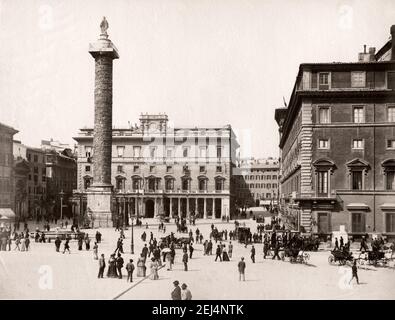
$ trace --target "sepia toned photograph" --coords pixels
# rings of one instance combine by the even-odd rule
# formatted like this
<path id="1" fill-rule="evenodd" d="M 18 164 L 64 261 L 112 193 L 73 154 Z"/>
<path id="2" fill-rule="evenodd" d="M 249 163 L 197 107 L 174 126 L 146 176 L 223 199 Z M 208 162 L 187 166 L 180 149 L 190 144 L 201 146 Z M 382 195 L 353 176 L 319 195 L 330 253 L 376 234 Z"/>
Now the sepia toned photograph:
<path id="1" fill-rule="evenodd" d="M 158 300 L 150 312 L 154 315 L 246 315 L 242 302 L 249 300 L 393 300 L 395 296 L 395 1 L 339 0 L 330 1 L 302 0 L 85 0 L 0 0 L 0 229 L 0 300 Z M 165 303 L 175 300 L 208 300 L 206 306 L 168 308 Z M 215 308 L 208 303 L 219 300 Z M 226 304 L 237 299 L 241 304 Z"/>

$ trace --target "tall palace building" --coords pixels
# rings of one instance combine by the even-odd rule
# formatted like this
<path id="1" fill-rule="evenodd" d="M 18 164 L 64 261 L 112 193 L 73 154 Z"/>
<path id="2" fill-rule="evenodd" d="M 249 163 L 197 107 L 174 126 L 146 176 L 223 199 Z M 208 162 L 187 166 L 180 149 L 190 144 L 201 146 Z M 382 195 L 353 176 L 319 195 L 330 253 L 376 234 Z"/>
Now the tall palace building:
<path id="1" fill-rule="evenodd" d="M 168 124 L 168 116 L 164 114 L 152 115 L 142 114 L 140 118 L 140 125 L 133 126 L 126 129 L 114 128 L 112 135 L 112 182 L 114 189 L 112 204 L 112 210 L 113 220 L 127 221 L 130 214 L 142 217 L 155 217 L 159 215 L 174 217 L 178 216 L 185 217 L 194 216 L 204 218 L 219 218 L 232 216 L 233 201 L 234 193 L 233 189 L 232 172 L 235 165 L 235 155 L 239 146 L 230 124 L 220 128 L 170 128 Z M 74 214 L 89 214 L 86 199 L 86 191 L 93 182 L 92 170 L 93 150 L 93 129 L 80 129 L 78 136 L 73 138 L 78 142 L 78 190 L 74 190 Z"/>
<path id="2" fill-rule="evenodd" d="M 395 26 L 391 26 L 391 38 L 378 52 L 373 48 L 366 49 L 358 55 L 358 62 L 301 63 L 288 107 L 276 110 L 275 118 L 279 125 L 280 135 L 281 170 L 280 187 L 283 214 L 291 218 L 307 231 L 326 236 L 342 228 L 356 240 L 365 234 L 381 233 L 388 238 L 395 237 Z"/>

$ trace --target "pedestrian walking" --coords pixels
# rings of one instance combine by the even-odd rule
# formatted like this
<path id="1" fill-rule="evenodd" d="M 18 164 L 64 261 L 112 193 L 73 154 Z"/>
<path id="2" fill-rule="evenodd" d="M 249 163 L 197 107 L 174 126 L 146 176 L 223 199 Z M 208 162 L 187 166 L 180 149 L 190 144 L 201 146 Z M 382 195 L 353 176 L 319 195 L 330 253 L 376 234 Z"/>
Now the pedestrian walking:
<path id="1" fill-rule="evenodd" d="M 230 259 L 232 259 L 233 247 L 233 245 L 231 241 L 230 240 L 228 247 L 228 255 Z"/>
<path id="2" fill-rule="evenodd" d="M 272 258 L 273 261 L 277 256 L 278 261 L 279 260 L 281 260 L 281 258 L 279 256 L 280 244 L 277 240 L 274 248 L 274 254 Z"/>
<path id="3" fill-rule="evenodd" d="M 20 240 L 19 236 L 17 236 L 15 240 L 15 245 L 14 252 L 17 248 L 18 250 L 19 252 L 20 250 L 20 246 L 19 248 Z"/>
<path id="4" fill-rule="evenodd" d="M 99 269 L 98 278 L 103 278 L 103 276 L 105 268 L 106 265 L 105 260 L 104 254 L 101 254 L 101 256 L 99 260 Z"/>
<path id="5" fill-rule="evenodd" d="M 181 292 L 181 300 L 192 300 L 192 296 L 191 291 L 190 291 L 185 283 L 183 283 L 181 287 L 182 291 Z"/>
<path id="6" fill-rule="evenodd" d="M 171 291 L 171 296 L 172 300 L 181 300 L 181 288 L 179 286 L 179 281 L 177 280 L 173 282 L 174 288 L 172 292 Z"/>
<path id="7" fill-rule="evenodd" d="M 158 263 L 154 257 L 152 257 L 151 260 L 150 271 L 151 269 L 150 279 L 153 280 L 158 280 L 159 278 L 158 271 L 158 267 L 159 267 Z"/>
<path id="8" fill-rule="evenodd" d="M 339 245 L 337 237 L 335 239 L 335 246 L 334 250 L 339 250 Z"/>
<path id="9" fill-rule="evenodd" d="M 357 283 L 359 286 L 359 280 L 357 272 L 356 258 L 352 266 L 352 277 L 349 282 L 349 285 L 353 279 L 356 278 Z"/>
<path id="10" fill-rule="evenodd" d="M 184 266 L 184 271 L 188 271 L 188 256 L 187 252 L 184 252 L 182 262 L 183 260 Z"/>
<path id="11" fill-rule="evenodd" d="M 145 264 L 146 258 L 142 253 L 137 263 L 137 277 L 145 277 L 146 275 L 146 268 Z"/>
<path id="12" fill-rule="evenodd" d="M 124 260 L 119 252 L 116 260 L 116 264 L 118 276 L 119 279 L 122 279 L 122 269 L 124 264 Z"/>
<path id="13" fill-rule="evenodd" d="M 256 253 L 254 245 L 252 245 L 251 252 L 251 259 L 254 264 L 255 262 L 255 255 Z"/>
<path id="14" fill-rule="evenodd" d="M 69 239 L 66 239 L 64 246 L 64 248 L 63 255 L 67 249 L 68 253 L 69 252 L 70 255 L 71 251 L 70 253 Z"/>
<path id="15" fill-rule="evenodd" d="M 97 242 L 95 242 L 93 248 L 93 252 L 94 260 L 98 260 L 98 246 Z"/>
<path id="16" fill-rule="evenodd" d="M 90 249 L 90 239 L 87 233 L 85 239 L 86 250 L 89 251 Z"/>
<path id="17" fill-rule="evenodd" d="M 245 280 L 245 271 L 246 265 L 244 261 L 244 257 L 241 257 L 241 259 L 238 264 L 239 277 L 239 281 L 241 281 L 242 277 L 244 282 Z"/>
<path id="18" fill-rule="evenodd" d="M 126 266 L 126 269 L 128 274 L 127 279 L 127 281 L 128 283 L 130 278 L 130 282 L 133 282 L 133 272 L 135 268 L 133 263 L 133 259 L 130 259 Z"/>
<path id="19" fill-rule="evenodd" d="M 340 249 L 343 249 L 344 245 L 344 241 L 342 235 L 340 238 Z"/>
<path id="20" fill-rule="evenodd" d="M 189 258 L 192 259 L 192 256 L 194 249 L 192 245 L 192 243 L 190 243 L 189 246 L 189 254 L 190 252 Z"/>
<path id="21" fill-rule="evenodd" d="M 221 262 L 222 262 L 221 251 L 221 249 L 219 245 L 218 244 L 216 251 L 216 256 L 215 260 L 216 262 L 218 257 L 219 257 Z"/>

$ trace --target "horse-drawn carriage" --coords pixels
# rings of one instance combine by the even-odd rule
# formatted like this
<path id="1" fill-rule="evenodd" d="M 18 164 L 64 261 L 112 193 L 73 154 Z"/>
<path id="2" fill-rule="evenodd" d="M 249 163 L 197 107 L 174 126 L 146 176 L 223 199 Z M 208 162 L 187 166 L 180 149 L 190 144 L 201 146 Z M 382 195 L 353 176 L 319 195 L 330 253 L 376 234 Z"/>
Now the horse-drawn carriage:
<path id="1" fill-rule="evenodd" d="M 283 252 L 281 252 L 280 256 L 283 262 L 284 260 L 285 262 L 285 258 L 289 258 L 289 262 L 292 263 L 303 263 L 307 264 L 310 258 L 310 255 L 302 250 L 296 247 L 290 246 L 285 246 Z"/>
<path id="2" fill-rule="evenodd" d="M 174 243 L 174 247 L 178 249 L 182 248 L 185 245 L 183 244 L 187 244 L 187 246 L 190 242 L 190 238 L 188 237 L 183 237 L 177 238 L 173 235 L 174 236 L 170 235 L 160 238 L 159 246 L 163 249 L 164 248 L 169 248 L 171 243 Z"/>
<path id="3" fill-rule="evenodd" d="M 390 261 L 393 261 L 394 257 L 393 256 L 393 250 L 389 249 L 385 250 L 374 250 L 362 252 L 359 255 L 357 262 L 362 265 L 367 264 L 375 266 L 387 266 Z"/>
<path id="4" fill-rule="evenodd" d="M 328 258 L 328 262 L 333 265 L 337 263 L 340 265 L 344 265 L 353 261 L 353 256 L 351 252 L 346 250 L 338 250 L 336 249 L 331 251 L 331 255 Z"/>

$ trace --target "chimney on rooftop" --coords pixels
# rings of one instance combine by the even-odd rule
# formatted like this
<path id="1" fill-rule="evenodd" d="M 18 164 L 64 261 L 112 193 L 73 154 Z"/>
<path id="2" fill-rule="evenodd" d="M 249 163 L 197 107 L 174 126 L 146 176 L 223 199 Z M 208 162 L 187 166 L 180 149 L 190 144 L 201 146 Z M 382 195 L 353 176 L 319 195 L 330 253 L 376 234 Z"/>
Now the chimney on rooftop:
<path id="1" fill-rule="evenodd" d="M 364 44 L 364 48 L 363 52 L 359 53 L 358 56 L 358 61 L 360 62 L 364 62 L 375 61 L 375 50 L 377 50 L 373 47 L 370 47 L 368 53 L 366 50 L 367 46 L 365 45 Z"/>
<path id="2" fill-rule="evenodd" d="M 395 25 L 392 25 L 390 29 L 391 37 L 391 60 L 395 60 Z"/>

